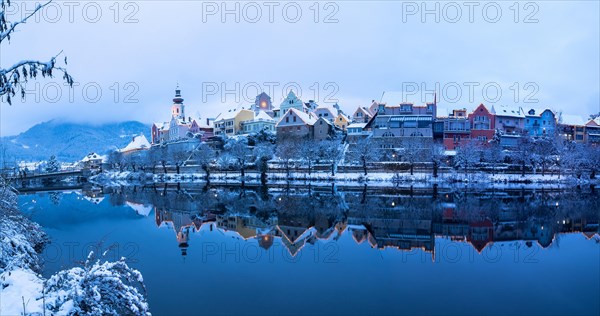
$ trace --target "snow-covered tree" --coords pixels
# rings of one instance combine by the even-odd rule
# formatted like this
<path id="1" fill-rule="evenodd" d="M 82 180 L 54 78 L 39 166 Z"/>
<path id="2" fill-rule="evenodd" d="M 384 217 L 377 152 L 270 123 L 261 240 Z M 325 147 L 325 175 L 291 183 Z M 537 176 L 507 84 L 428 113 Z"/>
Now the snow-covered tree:
<path id="1" fill-rule="evenodd" d="M 95 253 L 91 252 L 83 266 L 61 271 L 50 278 L 46 283 L 44 290 L 45 309 L 54 314 L 85 315 L 150 315 L 149 308 L 146 298 L 146 292 L 141 273 L 129 267 L 124 258 L 114 262 L 107 262 L 95 257 Z"/>
<path id="2" fill-rule="evenodd" d="M 291 176 L 290 175 L 290 169 L 292 160 L 299 158 L 300 152 L 297 144 L 303 140 L 296 137 L 280 137 L 277 142 L 275 154 L 278 158 L 284 162 L 284 166 L 286 170 L 287 177 Z"/>
<path id="3" fill-rule="evenodd" d="M 490 142 L 484 149 L 483 161 L 491 165 L 493 175 L 495 174 L 498 164 L 504 161 L 505 155 L 502 148 L 498 142 Z"/>
<path id="4" fill-rule="evenodd" d="M 215 151 L 206 143 L 202 143 L 194 149 L 193 153 L 193 157 L 197 162 L 200 167 L 204 170 L 205 174 L 205 179 L 208 183 L 210 180 L 210 172 L 211 164 L 214 162 L 216 155 Z"/>
<path id="5" fill-rule="evenodd" d="M 56 158 L 56 156 L 54 155 L 52 155 L 47 163 L 46 168 L 46 172 L 47 172 L 51 173 L 60 171 L 60 164 Z"/>
<path id="6" fill-rule="evenodd" d="M 329 140 L 324 140 L 319 142 L 320 152 L 320 156 L 325 160 L 330 162 L 331 166 L 331 175 L 334 176 L 337 171 L 337 168 L 344 155 L 344 144 L 341 143 L 340 140 L 334 139 Z"/>
<path id="7" fill-rule="evenodd" d="M 461 146 L 456 150 L 456 154 L 454 160 L 455 166 L 459 168 L 463 168 L 465 175 L 468 174 L 469 170 L 481 161 L 483 152 L 479 142 L 475 140 L 470 140 L 472 141 L 467 141 L 461 144 Z"/>
<path id="8" fill-rule="evenodd" d="M 26 85 L 29 80 L 34 80 L 39 76 L 53 78 L 56 71 L 62 72 L 62 77 L 69 86 L 73 86 L 73 79 L 64 67 L 57 65 L 57 60 L 63 51 L 46 61 L 24 59 L 13 64 L 7 68 L 0 68 L 0 98 L 6 98 L 8 104 L 12 104 L 12 99 L 19 92 L 23 100 L 25 97 L 25 91 Z M 51 2 L 51 0 L 43 4 L 37 4 L 35 8 L 20 20 L 11 22 L 7 18 L 7 13 L 14 4 L 9 0 L 0 0 L 0 49 L 2 49 L 1 45 L 6 42 L 10 42 L 11 37 L 20 24 L 25 24 L 28 20 Z M 67 58 L 64 56 L 64 64 L 67 65 Z"/>
<path id="9" fill-rule="evenodd" d="M 160 163 L 160 159 L 159 150 L 158 150 L 154 148 L 149 149 L 143 158 L 142 165 L 146 168 L 150 168 L 152 171 L 152 173 L 156 173 L 156 166 Z"/>
<path id="10" fill-rule="evenodd" d="M 590 173 L 590 177 L 591 179 L 595 179 L 597 175 L 598 171 L 600 171 L 600 147 L 596 146 L 588 146 L 587 150 L 587 154 L 589 161 Z"/>
<path id="11" fill-rule="evenodd" d="M 432 163 L 432 176 L 435 178 L 439 177 L 438 176 L 438 171 L 440 167 L 444 162 L 446 156 L 445 155 L 445 148 L 442 144 L 434 142 L 431 142 L 429 148 L 429 159 Z"/>
<path id="12" fill-rule="evenodd" d="M 118 168 L 120 172 L 123 172 L 125 167 L 126 162 L 123 155 L 120 151 L 116 150 L 109 152 L 108 159 L 108 163 L 111 168 Z"/>
<path id="13" fill-rule="evenodd" d="M 233 161 L 236 168 L 240 170 L 240 175 L 243 182 L 245 175 L 245 170 L 248 162 L 251 158 L 252 150 L 248 145 L 248 140 L 244 137 L 237 138 L 228 138 L 224 146 L 225 154 Z"/>
<path id="14" fill-rule="evenodd" d="M 404 137 L 401 142 L 401 147 L 397 149 L 396 154 L 400 156 L 403 161 L 409 163 L 410 167 L 410 174 L 413 175 L 414 173 L 414 166 L 416 162 L 423 161 L 427 153 L 427 145 L 426 140 L 420 137 Z"/>
<path id="15" fill-rule="evenodd" d="M 299 152 L 300 152 L 300 156 L 307 166 L 309 176 L 311 174 L 313 165 L 314 165 L 315 161 L 319 159 L 320 148 L 318 143 L 312 140 L 308 139 L 304 139 L 298 144 L 297 144 Z"/>
<path id="16" fill-rule="evenodd" d="M 531 161 L 534 167 L 534 170 L 539 166 L 542 172 L 542 176 L 544 176 L 547 170 L 551 165 L 555 163 L 555 156 L 556 152 L 555 143 L 550 137 L 540 137 L 542 138 L 533 139 L 531 142 Z"/>
<path id="17" fill-rule="evenodd" d="M 365 176 L 368 174 L 367 167 L 369 163 L 379 158 L 380 154 L 378 144 L 370 137 L 365 138 L 361 138 L 355 143 L 351 145 L 348 154 L 350 160 L 361 165 Z"/>
<path id="18" fill-rule="evenodd" d="M 274 145 L 269 142 L 261 142 L 257 143 L 254 149 L 255 163 L 259 172 L 261 173 L 261 183 L 266 185 L 267 180 L 268 162 L 273 159 L 274 151 Z"/>
<path id="19" fill-rule="evenodd" d="M 181 147 L 172 147 L 172 145 L 170 149 L 169 147 L 169 160 L 175 165 L 176 169 L 176 173 L 179 174 L 180 172 L 180 168 L 186 161 L 190 156 L 190 152 L 189 152 Z"/>
<path id="20" fill-rule="evenodd" d="M 532 164 L 532 157 L 531 153 L 532 149 L 532 144 L 530 138 L 525 136 L 521 136 L 519 140 L 517 147 L 512 150 L 510 154 L 512 161 L 520 165 L 521 171 L 521 176 L 523 177 L 525 176 L 526 168 Z"/>

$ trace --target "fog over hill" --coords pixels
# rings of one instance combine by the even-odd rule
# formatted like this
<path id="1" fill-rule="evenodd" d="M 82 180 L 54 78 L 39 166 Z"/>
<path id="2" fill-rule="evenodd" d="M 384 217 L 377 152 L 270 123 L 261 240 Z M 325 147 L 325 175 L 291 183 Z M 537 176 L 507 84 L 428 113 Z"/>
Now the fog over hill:
<path id="1" fill-rule="evenodd" d="M 135 121 L 129 121 L 97 125 L 82 123 L 74 123 L 58 120 L 52 120 L 35 125 L 19 135 L 2 137 L 0 141 L 0 162 L 3 167 L 5 161 L 8 166 L 17 161 L 33 161 L 46 160 L 52 155 L 56 155 L 58 160 L 67 162 L 80 160 L 90 152 L 104 154 L 114 149 L 126 146 L 131 140 L 133 136 L 143 133 L 149 140 L 150 125 Z"/>

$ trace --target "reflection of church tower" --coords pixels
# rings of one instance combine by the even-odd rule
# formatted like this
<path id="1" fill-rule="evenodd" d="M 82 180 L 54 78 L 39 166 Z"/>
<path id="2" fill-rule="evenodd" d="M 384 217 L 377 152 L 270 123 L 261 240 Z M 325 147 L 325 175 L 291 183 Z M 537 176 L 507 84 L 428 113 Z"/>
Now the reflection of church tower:
<path id="1" fill-rule="evenodd" d="M 175 98 L 173 99 L 172 112 L 172 116 L 173 118 L 184 119 L 185 117 L 184 106 L 183 102 L 184 100 L 181 96 L 181 91 L 178 85 L 175 91 Z"/>
<path id="2" fill-rule="evenodd" d="M 257 237 L 259 246 L 264 249 L 267 250 L 273 245 L 274 239 L 272 235 L 268 234 L 264 235 L 258 235 Z"/>
<path id="3" fill-rule="evenodd" d="M 183 257 L 187 256 L 187 249 L 189 246 L 188 242 L 189 240 L 189 227 L 183 227 L 177 234 L 177 240 L 179 244 L 179 248 L 181 249 L 181 253 Z"/>

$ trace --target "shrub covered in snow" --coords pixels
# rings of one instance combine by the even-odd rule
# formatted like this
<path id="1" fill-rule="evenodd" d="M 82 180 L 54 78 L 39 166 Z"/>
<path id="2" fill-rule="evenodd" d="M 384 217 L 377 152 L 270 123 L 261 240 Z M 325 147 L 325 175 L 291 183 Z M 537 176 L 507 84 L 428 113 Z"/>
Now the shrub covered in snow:
<path id="1" fill-rule="evenodd" d="M 150 315 L 148 305 L 145 298 L 145 289 L 142 276 L 138 271 L 129 267 L 126 263 L 124 258 L 115 262 L 103 262 L 95 257 L 92 251 L 83 266 L 61 271 L 50 278 L 46 283 L 45 292 L 46 310 L 55 313 L 61 313 L 67 311 L 71 314 L 110 315 Z"/>
<path id="2" fill-rule="evenodd" d="M 17 207 L 17 199 L 16 195 L 9 186 L 0 183 L 0 273 L 17 268 L 24 268 L 36 271 L 41 270 L 41 265 L 38 254 L 48 240 L 46 235 L 41 229 L 39 225 L 31 221 L 20 213 Z"/>

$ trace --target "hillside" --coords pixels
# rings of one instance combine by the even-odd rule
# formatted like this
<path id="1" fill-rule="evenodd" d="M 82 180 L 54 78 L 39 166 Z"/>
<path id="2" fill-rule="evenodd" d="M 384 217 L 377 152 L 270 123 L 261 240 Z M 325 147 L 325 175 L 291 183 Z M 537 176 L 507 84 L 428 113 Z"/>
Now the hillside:
<path id="1" fill-rule="evenodd" d="M 124 147 L 130 142 L 133 136 L 142 133 L 149 139 L 150 126 L 136 121 L 131 121 L 98 125 L 79 123 L 72 123 L 52 120 L 34 126 L 19 135 L 0 138 L 0 163 L 5 160 L 9 165 L 17 161 L 33 161 L 46 160 L 52 155 L 56 155 L 59 160 L 65 162 L 81 160 L 87 153 L 94 152 L 104 154 L 113 149 Z"/>

